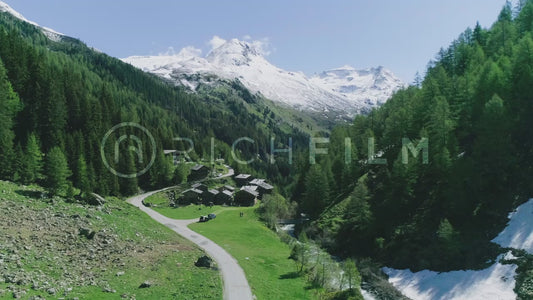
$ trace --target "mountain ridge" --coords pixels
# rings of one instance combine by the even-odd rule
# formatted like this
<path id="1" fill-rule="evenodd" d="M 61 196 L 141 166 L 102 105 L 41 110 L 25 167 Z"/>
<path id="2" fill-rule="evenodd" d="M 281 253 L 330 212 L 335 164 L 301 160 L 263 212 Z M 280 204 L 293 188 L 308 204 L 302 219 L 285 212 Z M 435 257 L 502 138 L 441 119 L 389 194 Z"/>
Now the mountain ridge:
<path id="1" fill-rule="evenodd" d="M 28 23 L 37 27 L 41 29 L 42 33 L 46 36 L 51 40 L 56 42 L 61 40 L 64 36 L 64 34 L 58 32 L 50 28 L 42 26 L 34 22 L 27 19 L 21 14 L 17 11 L 12 8 L 6 3 L 2 1 L 0 1 L 0 12 L 5 12 L 10 14 L 16 18 L 24 22 Z"/>
<path id="2" fill-rule="evenodd" d="M 326 112 L 333 111 L 350 116 L 360 113 L 364 113 L 382 104 L 397 90 L 405 86 L 393 73 L 382 66 L 360 70 L 347 66 L 322 72 L 311 77 L 306 76 L 303 72 L 293 72 L 282 69 L 272 64 L 268 61 L 260 48 L 252 43 L 234 38 L 214 46 L 205 56 L 201 56 L 201 51 L 190 47 L 183 48 L 179 53 L 171 55 L 145 56 L 130 56 L 122 60 L 142 70 L 170 80 L 179 85 L 185 86 L 194 92 L 199 82 L 188 77 L 195 74 L 207 75 L 214 75 L 224 79 L 238 79 L 248 89 L 278 103 L 302 110 L 317 112 Z M 339 70 L 345 70 L 344 74 L 340 74 Z"/>

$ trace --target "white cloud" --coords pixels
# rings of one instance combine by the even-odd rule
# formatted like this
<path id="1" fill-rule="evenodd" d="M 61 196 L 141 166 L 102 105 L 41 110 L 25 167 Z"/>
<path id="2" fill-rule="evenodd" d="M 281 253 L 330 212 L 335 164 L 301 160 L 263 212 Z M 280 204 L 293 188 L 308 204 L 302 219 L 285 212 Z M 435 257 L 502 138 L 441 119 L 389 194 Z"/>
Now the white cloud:
<path id="1" fill-rule="evenodd" d="M 269 38 L 263 38 L 254 40 L 250 35 L 245 35 L 240 39 L 249 45 L 253 48 L 260 54 L 264 56 L 270 55 L 276 49 L 271 46 Z M 187 46 L 178 51 L 172 47 L 168 47 L 167 51 L 159 53 L 160 56 L 180 56 L 184 58 L 197 57 L 202 57 L 202 50 L 193 46 Z M 216 35 L 207 42 L 211 49 L 207 52 L 214 50 L 222 45 L 228 41 Z"/>
<path id="2" fill-rule="evenodd" d="M 208 43 L 211 47 L 211 50 L 215 49 L 219 47 L 225 43 L 226 43 L 226 40 L 219 37 L 220 36 L 215 35 Z"/>
<path id="3" fill-rule="evenodd" d="M 162 52 L 158 54 L 161 56 L 169 56 L 174 55 L 176 54 L 175 49 L 171 46 L 169 47 L 168 47 L 166 52 Z"/>
<path id="4" fill-rule="evenodd" d="M 200 57 L 202 53 L 202 50 L 194 47 L 192 46 L 187 46 L 183 48 L 178 52 L 177 53 L 173 46 L 169 47 L 168 47 L 166 52 L 159 53 L 159 56 L 172 56 L 193 57 Z"/>
<path id="5" fill-rule="evenodd" d="M 252 45 L 261 55 L 266 56 L 270 55 L 275 50 L 271 45 L 269 38 L 263 38 L 256 40 L 251 40 L 251 38 L 250 37 L 250 41 L 247 42 Z"/>
<path id="6" fill-rule="evenodd" d="M 188 57 L 192 56 L 196 57 L 200 57 L 202 53 L 202 50 L 194 47 L 192 46 L 187 46 L 180 50 L 180 51 L 178 54 L 178 55 L 183 56 L 188 56 Z"/>

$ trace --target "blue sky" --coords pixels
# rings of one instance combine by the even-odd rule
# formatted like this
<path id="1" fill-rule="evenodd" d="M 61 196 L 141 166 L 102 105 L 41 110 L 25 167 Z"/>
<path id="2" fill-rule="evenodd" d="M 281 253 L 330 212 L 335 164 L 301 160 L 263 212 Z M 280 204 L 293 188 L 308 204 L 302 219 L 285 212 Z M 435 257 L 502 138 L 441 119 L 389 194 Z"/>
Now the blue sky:
<path id="1" fill-rule="evenodd" d="M 310 0 L 218 1 L 196 0 L 181 1 L 163 0 L 141 1 L 131 0 L 125 1 L 3 0 L 28 19 L 78 39 L 115 57 L 126 57 L 132 55 L 155 55 L 166 52 L 171 47 L 176 50 L 189 46 L 200 48 L 205 55 L 210 49 L 209 42 L 215 35 L 228 39 L 249 36 L 255 40 L 268 41 L 269 61 L 281 68 L 311 74 L 348 64 L 360 68 L 382 65 L 391 70 L 404 81 L 411 82 L 417 70 L 423 73 L 429 60 L 434 58 L 439 48 L 446 46 L 469 26 L 473 27 L 478 20 L 483 27 L 491 26 L 506 0 L 416 0 L 318 1 Z"/>

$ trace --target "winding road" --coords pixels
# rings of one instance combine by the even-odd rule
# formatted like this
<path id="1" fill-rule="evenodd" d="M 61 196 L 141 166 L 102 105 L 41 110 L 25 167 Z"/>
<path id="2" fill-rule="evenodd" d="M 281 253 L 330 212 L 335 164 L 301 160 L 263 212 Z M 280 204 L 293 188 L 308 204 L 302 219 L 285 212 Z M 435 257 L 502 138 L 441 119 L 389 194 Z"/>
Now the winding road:
<path id="1" fill-rule="evenodd" d="M 162 215 L 148 207 L 144 206 L 142 203 L 144 199 L 158 192 L 170 189 L 166 188 L 160 190 L 149 192 L 129 198 L 127 201 L 140 209 L 158 222 L 166 226 L 185 238 L 197 245 L 216 261 L 219 269 L 221 271 L 223 283 L 223 296 L 225 300 L 249 300 L 253 299 L 252 292 L 244 273 L 244 272 L 235 259 L 221 247 L 207 238 L 191 230 L 187 226 L 192 223 L 197 222 L 198 219 L 186 220 L 180 220 L 172 219 Z M 227 177 L 233 175 L 233 169 L 229 168 L 229 172 L 217 178 Z"/>

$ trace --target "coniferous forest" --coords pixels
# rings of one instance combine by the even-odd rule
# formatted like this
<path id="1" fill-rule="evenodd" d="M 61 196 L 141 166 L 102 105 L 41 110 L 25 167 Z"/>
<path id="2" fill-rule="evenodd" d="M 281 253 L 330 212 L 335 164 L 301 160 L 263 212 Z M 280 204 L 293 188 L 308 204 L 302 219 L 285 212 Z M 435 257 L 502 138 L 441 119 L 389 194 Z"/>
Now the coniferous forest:
<path id="1" fill-rule="evenodd" d="M 407 88 L 398 92 L 384 105 L 365 116 L 357 116 L 352 124 L 335 128 L 331 134 L 330 156 L 320 158 L 320 165 L 304 166 L 294 190 L 293 198 L 298 200 L 301 209 L 309 212 L 316 220 L 307 231 L 331 250 L 345 255 L 370 256 L 398 268 L 446 270 L 461 268 L 479 268 L 498 251 L 490 242 L 506 224 L 508 212 L 532 196 L 533 139 L 531 135 L 533 124 L 533 1 L 523 2 L 522 6 L 515 8 L 508 3 L 500 13 L 496 22 L 487 30 L 478 25 L 467 29 L 446 49 L 441 49 L 435 59 L 428 64 L 426 76 L 418 79 Z M 407 164 L 402 163 L 402 138 L 408 138 L 416 144 L 423 138 L 427 138 L 429 164 L 423 164 L 422 153 L 415 159 L 411 154 Z M 368 138 L 374 138 L 377 153 L 382 150 L 380 159 L 386 159 L 386 164 L 368 164 Z M 357 162 L 355 167 L 345 164 L 344 137 L 350 137 L 354 148 L 352 156 Z"/>
<path id="2" fill-rule="evenodd" d="M 449 47 L 441 49 L 427 67 L 425 75 L 395 94 L 382 106 L 365 115 L 356 115 L 352 122 L 338 124 L 329 131 L 314 132 L 312 136 L 330 139 L 319 147 L 328 147 L 328 155 L 317 155 L 315 165 L 309 161 L 309 135 L 296 127 L 284 125 L 259 95 L 253 95 L 237 81 L 192 93 L 88 47 L 79 40 L 64 37 L 60 42 L 52 41 L 32 25 L 20 21 L 6 13 L 0 13 L 0 178 L 23 184 L 40 183 L 52 194 L 81 197 L 94 192 L 101 195 L 130 196 L 139 192 L 174 185 L 183 181 L 183 174 L 173 172 L 172 161 L 163 155 L 162 149 L 185 149 L 187 144 L 174 141 L 175 136 L 194 139 L 193 160 L 209 159 L 211 138 L 216 138 L 215 157 L 222 158 L 239 173 L 250 173 L 267 177 L 287 200 L 279 200 L 286 211 L 290 201 L 296 203 L 296 213 L 308 216 L 310 221 L 296 228 L 296 232 L 316 241 L 331 253 L 343 257 L 370 258 L 381 265 L 416 270 L 428 269 L 441 271 L 482 268 L 502 250 L 490 241 L 505 227 L 508 213 L 533 196 L 533 1 L 520 1 L 519 7 L 506 5 L 491 28 L 467 28 Z M 122 122 L 135 122 L 147 128 L 155 138 L 158 151 L 154 165 L 147 173 L 137 178 L 118 178 L 105 167 L 101 157 L 101 140 L 109 129 Z M 428 140 L 427 162 L 410 154 L 407 163 L 401 158 L 404 138 L 417 143 Z M 242 145 L 239 151 L 244 158 L 256 157 L 251 165 L 238 164 L 231 156 L 231 144 L 240 137 L 249 137 L 256 142 Z M 290 164 L 286 155 L 276 155 L 276 164 L 270 164 L 271 137 L 275 137 L 275 149 L 284 149 L 292 137 L 295 162 Z M 138 168 L 130 151 L 124 151 L 129 154 L 118 162 L 124 171 Z M 375 147 L 374 157 L 369 157 L 370 143 Z M 141 151 L 147 160 L 151 149 Z"/>
<path id="3" fill-rule="evenodd" d="M 88 47 L 78 40 L 66 37 L 59 42 L 52 41 L 32 25 L 18 20 L 6 13 L 0 13 L 0 68 L 1 118 L 0 177 L 25 184 L 38 183 L 48 187 L 53 193 L 67 193 L 69 189 L 76 188 L 85 193 L 93 191 L 102 195 L 128 196 L 136 193 L 139 187 L 146 189 L 168 186 L 179 182 L 172 173 L 171 161 L 163 156 L 163 149 L 186 151 L 191 145 L 174 141 L 177 136 L 191 139 L 194 143 L 193 159 L 210 158 L 211 138 L 215 138 L 215 158 L 224 158 L 231 163 L 233 159 L 230 153 L 232 143 L 240 137 L 248 137 L 254 140 L 254 144 L 244 143 L 238 149 L 244 160 L 255 154 L 265 157 L 270 150 L 270 137 L 276 137 L 276 148 L 282 148 L 291 136 L 297 145 L 305 142 L 305 135 L 295 128 L 270 126 L 276 122 L 276 117 L 265 105 L 256 107 L 251 114 L 250 103 L 257 99 L 236 83 L 231 83 L 232 88 L 219 87 L 217 96 L 194 95 L 172 86 L 131 66 Z M 139 178 L 128 179 L 118 178 L 105 167 L 100 154 L 102 139 L 108 130 L 122 122 L 135 122 L 148 129 L 156 141 L 158 155 L 151 170 Z M 266 175 L 278 182 L 286 182 L 290 171 L 281 157 L 274 166 L 266 165 L 266 158 L 248 166 L 241 166 L 241 170 Z M 135 160 L 128 156 L 121 160 L 119 166 L 111 166 L 127 170 L 136 170 Z M 149 160 L 149 141 L 143 135 L 144 159 Z"/>

